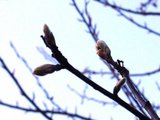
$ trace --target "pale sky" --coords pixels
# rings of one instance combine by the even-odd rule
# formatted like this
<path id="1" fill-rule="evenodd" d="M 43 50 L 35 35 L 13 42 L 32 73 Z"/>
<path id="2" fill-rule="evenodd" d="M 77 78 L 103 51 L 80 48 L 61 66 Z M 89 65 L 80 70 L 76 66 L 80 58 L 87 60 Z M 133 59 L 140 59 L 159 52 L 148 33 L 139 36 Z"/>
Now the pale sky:
<path id="1" fill-rule="evenodd" d="M 83 23 L 79 23 L 77 19 L 79 16 L 73 7 L 69 5 L 70 0 L 20 0 L 0 0 L 0 55 L 8 65 L 11 71 L 15 71 L 15 75 L 31 97 L 33 92 L 37 95 L 36 100 L 43 109 L 42 101 L 44 100 L 44 96 L 40 89 L 36 86 L 36 82 L 32 75 L 27 70 L 22 62 L 18 60 L 9 45 L 9 41 L 12 41 L 15 46 L 22 56 L 25 58 L 32 69 L 42 64 L 49 63 L 49 61 L 46 61 L 36 48 L 38 46 L 44 47 L 46 51 L 50 52 L 45 46 L 39 35 L 43 34 L 42 30 L 44 24 L 48 24 L 56 39 L 57 44 L 62 52 L 67 58 L 71 64 L 81 71 L 88 67 L 91 69 L 99 71 L 101 70 L 108 71 L 108 70 L 99 59 L 95 50 L 95 44 L 90 35 L 85 32 L 86 27 Z M 98 23 L 98 29 L 100 32 L 100 39 L 103 39 L 107 43 L 111 50 L 114 59 L 120 59 L 124 60 L 125 65 L 130 71 L 132 73 L 144 72 L 156 69 L 160 66 L 159 60 L 160 56 L 159 52 L 160 50 L 160 37 L 150 34 L 146 31 L 138 28 L 121 17 L 118 17 L 117 13 L 110 9 L 93 2 L 89 6 L 91 14 L 93 17 L 94 23 Z M 55 96 L 55 101 L 60 104 L 64 108 L 69 105 L 68 110 L 74 112 L 76 105 L 79 109 L 79 113 L 88 116 L 90 112 L 95 119 L 104 120 L 108 120 L 111 116 L 115 120 L 119 120 L 115 117 L 120 115 L 121 119 L 126 120 L 129 118 L 134 119 L 133 115 L 119 106 L 115 107 L 109 105 L 104 107 L 93 102 L 86 102 L 82 106 L 78 97 L 65 86 L 68 84 L 80 92 L 86 86 L 83 82 L 64 69 L 63 71 L 57 72 L 52 75 L 48 75 L 44 77 L 39 77 L 42 83 L 51 94 Z M 8 101 L 9 103 L 16 104 L 16 101 L 20 101 L 20 105 L 30 106 L 20 95 L 12 81 L 2 69 L 0 69 L 0 100 Z M 160 74 L 155 74 L 157 75 L 146 77 L 138 78 L 132 78 L 137 84 L 139 80 L 143 80 L 140 86 L 141 91 L 144 87 L 146 97 L 156 104 L 160 104 L 158 95 L 155 81 L 159 81 Z M 0 106 L 0 118 L 8 120 L 29 120 L 34 118 L 34 120 L 44 120 L 43 116 L 36 114 L 20 112 L 16 110 L 10 109 Z M 93 80 L 107 89 L 107 90 L 112 91 L 113 87 L 116 83 L 115 79 L 110 80 L 111 76 L 92 76 Z M 154 19 L 149 17 L 142 19 L 139 15 L 136 19 L 143 23 L 145 21 L 149 21 L 148 26 L 158 31 L 160 22 L 158 17 Z M 91 88 L 90 88 L 87 93 L 92 97 L 97 97 L 112 102 L 111 100 L 105 97 Z M 131 7 L 135 6 L 132 2 L 125 4 Z M 79 2 L 79 6 L 83 6 L 83 2 Z M 58 117 L 54 120 L 64 119 Z M 125 98 L 123 93 L 120 93 L 120 95 Z"/>

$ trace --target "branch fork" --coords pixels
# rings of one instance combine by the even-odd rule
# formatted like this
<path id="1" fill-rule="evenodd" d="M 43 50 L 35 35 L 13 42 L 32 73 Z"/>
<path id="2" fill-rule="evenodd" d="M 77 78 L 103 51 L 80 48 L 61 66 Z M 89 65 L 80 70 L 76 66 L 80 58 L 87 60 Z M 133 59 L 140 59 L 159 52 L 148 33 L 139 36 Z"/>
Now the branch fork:
<path id="1" fill-rule="evenodd" d="M 114 95 L 118 96 L 117 95 L 118 93 L 121 88 L 125 82 L 125 80 L 132 93 L 133 95 L 134 93 L 135 98 L 137 101 L 138 102 L 142 105 L 142 107 L 146 110 L 153 120 L 160 120 L 160 119 L 157 114 L 153 109 L 153 108 L 148 100 L 143 96 L 141 94 L 136 88 L 134 84 L 130 78 L 129 73 L 129 72 L 124 66 L 124 65 L 123 61 L 119 60 L 116 61 L 118 62 L 114 62 L 114 60 L 113 60 L 111 55 L 111 51 L 105 42 L 101 40 L 98 40 L 96 44 L 96 47 L 97 53 L 99 56 L 100 57 L 106 61 L 110 64 L 120 73 L 123 78 L 122 80 L 118 81 L 116 85 L 113 90 Z M 98 43 L 100 42 L 101 44 Z"/>
<path id="2" fill-rule="evenodd" d="M 65 68 L 66 69 L 76 76 L 78 77 L 87 84 L 104 95 L 105 96 L 106 96 L 118 103 L 118 104 L 122 106 L 129 111 L 142 120 L 151 120 L 146 116 L 144 115 L 124 101 L 116 95 L 111 93 L 102 87 L 91 80 L 85 76 L 79 71 L 72 66 L 62 54 L 58 49 L 57 45 L 56 44 L 55 39 L 52 33 L 49 29 L 47 25 L 45 23 L 44 28 L 44 36 L 41 36 L 46 46 L 50 49 L 52 53 L 52 57 L 53 57 L 59 62 L 60 68 L 61 69 L 55 69 L 58 71 Z M 103 44 L 99 43 L 102 45 L 104 45 L 104 47 L 102 47 L 106 49 L 96 48 L 99 50 L 98 54 L 104 55 L 103 57 L 111 64 L 119 66 L 118 65 L 116 62 L 115 63 L 111 57 L 110 53 L 110 49 L 105 46 L 105 42 L 103 42 Z M 117 92 L 114 92 L 117 94 L 119 91 L 122 85 L 123 85 L 125 81 L 123 78 L 122 82 L 119 83 L 118 86 Z M 106 51 L 110 57 L 109 57 L 105 55 L 104 54 Z M 102 54 L 101 53 L 101 52 L 105 52 Z M 48 72 L 47 74 L 49 74 Z"/>

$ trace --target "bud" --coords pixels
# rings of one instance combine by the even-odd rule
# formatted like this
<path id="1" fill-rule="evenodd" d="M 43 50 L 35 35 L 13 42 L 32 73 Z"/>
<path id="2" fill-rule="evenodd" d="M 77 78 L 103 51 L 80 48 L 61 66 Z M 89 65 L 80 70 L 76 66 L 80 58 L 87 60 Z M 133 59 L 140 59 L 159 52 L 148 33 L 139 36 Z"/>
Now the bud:
<path id="1" fill-rule="evenodd" d="M 45 44 L 46 42 L 48 46 L 52 46 L 56 45 L 55 40 L 55 39 L 52 33 L 47 25 L 48 24 L 44 24 L 43 31 L 45 35 Z"/>
<path id="2" fill-rule="evenodd" d="M 47 24 L 44 24 L 43 29 L 43 33 L 44 31 L 45 36 L 50 36 L 51 32 Z"/>
<path id="3" fill-rule="evenodd" d="M 61 65 L 45 64 L 43 65 L 42 65 L 36 68 L 35 69 L 33 72 L 34 76 L 35 75 L 43 76 L 54 72 L 55 71 L 57 71 L 63 68 L 62 67 Z"/>
<path id="4" fill-rule="evenodd" d="M 109 48 L 106 43 L 102 40 L 97 40 L 96 45 L 96 49 L 97 53 L 99 56 L 100 57 L 104 59 L 107 59 L 111 57 L 111 55 L 110 57 L 111 52 Z"/>
<path id="5" fill-rule="evenodd" d="M 113 93 L 115 95 L 117 95 L 120 90 L 124 84 L 126 80 L 126 78 L 121 78 L 123 79 L 119 80 L 114 88 Z"/>

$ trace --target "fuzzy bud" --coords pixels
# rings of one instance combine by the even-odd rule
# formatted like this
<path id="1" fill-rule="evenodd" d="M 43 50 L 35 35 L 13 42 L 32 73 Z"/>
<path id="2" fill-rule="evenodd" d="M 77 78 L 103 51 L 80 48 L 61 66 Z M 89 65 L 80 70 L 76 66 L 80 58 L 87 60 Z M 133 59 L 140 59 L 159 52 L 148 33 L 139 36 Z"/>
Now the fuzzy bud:
<path id="1" fill-rule="evenodd" d="M 57 71 L 63 68 L 61 67 L 63 66 L 59 65 L 45 64 L 43 65 L 42 65 L 36 68 L 35 69 L 33 72 L 34 76 L 35 75 L 43 76 L 54 72 L 55 71 Z"/>
<path id="2" fill-rule="evenodd" d="M 97 40 L 96 45 L 96 49 L 97 53 L 99 56 L 100 57 L 103 59 L 107 59 L 111 57 L 110 53 L 111 55 L 111 52 L 109 48 L 106 43 L 102 40 Z"/>

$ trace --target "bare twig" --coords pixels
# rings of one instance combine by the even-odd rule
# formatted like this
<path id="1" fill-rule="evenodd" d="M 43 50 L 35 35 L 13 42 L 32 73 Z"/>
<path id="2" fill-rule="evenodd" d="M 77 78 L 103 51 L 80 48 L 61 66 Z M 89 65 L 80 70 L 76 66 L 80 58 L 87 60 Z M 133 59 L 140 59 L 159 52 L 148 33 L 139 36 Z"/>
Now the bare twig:
<path id="1" fill-rule="evenodd" d="M 141 12 L 137 11 L 136 11 L 128 9 L 118 6 L 119 5 L 109 3 L 107 0 L 106 1 L 98 0 L 94 0 L 97 1 L 99 3 L 104 4 L 102 5 L 108 6 L 115 10 L 116 11 L 127 20 L 137 26 L 145 30 L 146 30 L 150 33 L 154 34 L 158 36 L 160 36 L 160 32 L 158 32 L 152 29 L 145 24 L 143 25 L 139 23 L 132 18 L 127 16 L 125 13 L 128 12 L 126 13 L 131 13 L 139 15 L 152 16 L 150 15 L 155 16 L 160 16 L 160 12 L 151 12 L 139 11 Z"/>
<path id="2" fill-rule="evenodd" d="M 140 9 L 142 11 L 146 11 L 149 6 L 153 6 L 155 8 L 159 7 L 158 6 L 158 2 L 157 4 L 158 0 L 147 0 L 141 3 L 140 4 L 139 10 Z"/>
<path id="3" fill-rule="evenodd" d="M 119 60 L 118 59 L 116 63 L 112 58 L 111 54 L 108 54 L 108 51 L 105 51 L 105 48 L 104 50 L 102 45 L 100 46 L 99 46 L 101 51 L 100 51 L 101 53 L 105 52 L 107 53 L 103 53 L 107 55 L 104 58 L 101 54 L 97 54 L 101 57 L 114 67 L 121 75 L 122 77 L 126 79 L 126 82 L 130 89 L 132 93 L 132 95 L 133 93 L 136 99 L 148 113 L 151 117 L 154 120 L 160 120 L 158 116 L 154 110 L 150 102 L 139 92 L 130 78 L 129 73 L 129 72 L 124 66 L 124 65 L 123 61 Z M 108 47 L 104 42 L 103 45 L 106 45 L 104 46 Z M 97 43 L 98 45 L 98 40 Z"/>
<path id="4" fill-rule="evenodd" d="M 44 32 L 45 36 L 41 36 L 46 46 L 51 50 L 52 54 L 53 57 L 56 58 L 57 61 L 62 65 L 69 71 L 78 77 L 87 84 L 104 95 L 115 101 L 122 106 L 132 113 L 136 116 L 143 120 L 149 120 L 149 118 L 145 116 L 134 108 L 132 107 L 120 98 L 119 97 L 114 95 L 105 89 L 94 82 L 92 81 L 81 73 L 81 72 L 74 68 L 62 54 L 58 49 L 57 45 L 55 44 L 51 44 L 56 42 L 55 41 L 54 36 L 52 37 L 53 34 L 50 32 L 49 28 L 46 27 L 46 25 L 45 25 L 46 31 L 45 31 Z M 47 30 L 47 36 L 49 33 L 50 37 L 46 37 L 46 33 Z"/>
<path id="5" fill-rule="evenodd" d="M 112 75 L 112 73 L 108 71 L 101 71 L 103 70 L 99 71 L 91 70 L 87 68 L 86 68 L 81 72 L 84 74 L 97 75 L 102 75 L 100 76 L 107 75 Z M 160 67 L 154 70 L 142 73 L 130 73 L 130 76 L 133 77 L 143 77 L 153 75 L 160 72 Z M 118 72 L 117 74 L 119 74 Z"/>
<path id="6" fill-rule="evenodd" d="M 63 110 L 56 102 L 55 104 L 55 100 L 54 102 L 52 98 L 54 97 L 50 96 L 50 94 L 48 92 L 41 83 L 38 77 L 36 76 L 33 77 L 36 79 L 38 85 L 45 95 L 49 102 L 50 100 L 51 104 L 59 110 L 63 111 Z M 29 71 L 30 72 L 32 73 L 32 69 L 24 57 L 20 55 L 16 48 L 12 42 L 10 42 L 10 45 L 17 57 L 18 58 L 21 60 Z"/>
<path id="7" fill-rule="evenodd" d="M 147 116 L 147 115 L 144 110 L 145 109 L 142 109 L 140 104 L 135 100 L 133 95 L 131 94 L 129 89 L 124 84 L 124 87 L 122 88 L 131 105 L 135 107 L 135 108 L 137 107 L 143 114 Z M 81 12 L 81 11 L 77 4 L 75 0 L 72 0 L 72 1 L 71 5 L 73 5 L 80 16 L 82 20 L 80 21 L 82 22 L 86 25 L 89 31 L 92 31 L 89 29 L 94 29 L 94 25 L 93 27 L 91 23 L 90 25 L 87 21 L 88 18 L 87 19 L 84 17 L 86 13 L 85 13 Z M 120 79 L 118 74 L 116 72 L 114 68 L 109 64 L 101 59 L 103 63 L 107 66 L 115 78 L 118 80 Z M 92 37 L 95 42 L 99 39 L 98 37 L 98 33 L 96 38 L 95 35 L 91 32 L 88 33 L 92 36 Z M 89 4 L 85 5 L 85 9 L 88 9 L 87 6 Z M 87 18 L 88 16 L 86 15 L 86 16 Z M 97 31 L 96 29 L 95 31 Z M 90 13 L 87 13 L 88 14 Z"/>
<path id="8" fill-rule="evenodd" d="M 57 110 L 59 111 L 51 110 L 40 110 L 43 112 L 47 114 L 54 114 L 68 116 L 72 118 L 78 118 L 84 120 L 94 120 L 92 119 L 91 118 L 82 116 L 76 113 L 70 113 L 66 111 L 61 111 Z M 38 113 L 40 112 L 35 109 L 23 107 L 15 105 L 10 104 L 0 101 L 0 105 L 4 105 L 3 106 L 15 109 L 20 110 L 26 112 Z"/>
<path id="9" fill-rule="evenodd" d="M 99 100 L 99 99 L 93 97 L 89 97 L 85 95 L 80 93 L 70 86 L 68 84 L 68 88 L 72 91 L 82 99 L 84 99 L 98 103 L 104 105 L 108 105 L 117 106 L 117 103 L 113 102 L 107 102 L 103 100 Z"/>
<path id="10" fill-rule="evenodd" d="M 160 16 L 160 12 L 153 12 L 139 11 L 132 10 L 128 8 L 126 8 L 119 6 L 114 3 L 115 4 L 111 4 L 108 0 L 94 0 L 97 2 L 102 4 L 106 6 L 108 6 L 117 11 L 118 10 L 125 12 L 126 12 L 138 15 L 151 16 Z"/>
<path id="11" fill-rule="evenodd" d="M 132 18 L 129 17 L 121 11 L 120 10 L 118 11 L 120 15 L 124 17 L 124 18 L 138 27 L 142 28 L 142 29 L 146 30 L 150 33 L 152 33 L 158 36 L 160 36 L 160 33 L 148 27 L 147 24 L 142 25 L 142 24 L 139 23 Z"/>
<path id="12" fill-rule="evenodd" d="M 146 76 L 153 75 L 160 72 L 160 66 L 159 68 L 148 72 L 140 73 L 132 73 L 129 75 L 133 77 L 142 76 Z"/>
<path id="13" fill-rule="evenodd" d="M 82 19 L 79 19 L 79 21 L 85 23 L 87 27 L 89 32 L 92 36 L 95 41 L 99 39 L 98 38 L 99 32 L 97 30 L 97 26 L 95 23 L 94 25 L 91 17 L 89 13 L 87 8 L 89 3 L 90 2 L 85 1 L 85 10 L 84 11 L 86 12 L 82 12 L 77 5 L 75 1 L 76 0 L 72 0 L 72 1 L 71 5 L 74 6 L 77 11 L 80 15 Z M 85 16 L 86 14 L 86 18 Z"/>
<path id="14" fill-rule="evenodd" d="M 46 115 L 50 114 L 54 114 L 63 115 L 67 116 L 71 118 L 77 118 L 85 120 L 94 120 L 89 117 L 85 117 L 76 113 L 71 113 L 65 110 L 64 110 L 57 104 L 53 101 L 53 97 L 50 96 L 48 92 L 42 85 L 40 82 L 39 78 L 35 76 L 35 78 L 37 81 L 38 85 L 42 90 L 46 96 L 47 100 L 51 102 L 51 104 L 54 104 L 52 105 L 58 109 L 51 108 L 53 109 L 51 110 L 50 111 L 47 107 L 45 110 L 40 109 L 42 110 L 40 111 L 36 109 L 32 109 L 31 107 L 27 107 L 29 108 L 19 106 L 18 104 L 14 105 L 0 101 L 0 105 L 1 105 L 11 108 L 16 109 L 27 112 L 42 113 L 46 114 Z M 25 59 L 25 58 L 22 57 L 19 53 L 11 41 L 10 44 L 10 45 L 16 55 L 24 64 L 29 71 L 32 72 L 32 69 L 31 68 Z M 2 68 L 5 64 L 4 62 L 1 58 L 0 61 L 1 63 L 2 61 Z M 30 99 L 36 106 L 36 103 L 34 101 L 34 95 L 32 99 Z M 18 85 L 22 88 L 20 84 Z M 3 68 L 6 70 L 6 67 Z M 51 116 L 50 118 L 52 119 Z M 45 106 L 45 103 L 44 104 Z"/>
<path id="15" fill-rule="evenodd" d="M 0 58 L 0 62 L 2 63 L 2 66 L 10 76 L 13 80 L 20 91 L 21 93 L 28 101 L 29 102 L 35 107 L 38 112 L 39 110 L 39 114 L 40 113 L 46 118 L 49 120 L 51 120 L 53 119 L 49 117 L 46 113 L 42 111 L 40 107 L 34 102 L 24 90 L 16 78 L 10 71 L 6 65 L 2 58 Z"/>

